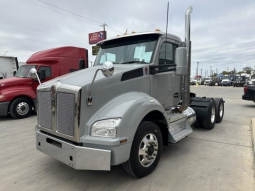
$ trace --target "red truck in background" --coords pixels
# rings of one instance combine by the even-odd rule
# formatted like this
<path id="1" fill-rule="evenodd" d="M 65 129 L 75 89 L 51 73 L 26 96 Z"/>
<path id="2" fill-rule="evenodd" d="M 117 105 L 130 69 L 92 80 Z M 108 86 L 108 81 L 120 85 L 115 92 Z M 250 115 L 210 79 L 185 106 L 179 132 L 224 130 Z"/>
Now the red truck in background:
<path id="1" fill-rule="evenodd" d="M 29 74 L 31 68 L 35 68 L 38 72 L 38 75 L 42 83 L 62 75 L 81 69 L 88 68 L 88 53 L 87 49 L 76 47 L 67 46 L 40 51 L 34 54 L 27 60 L 25 65 L 20 66 L 15 76 L 15 77 L 0 80 L 0 116 L 6 116 L 9 114 L 14 118 L 24 118 L 29 116 L 32 111 L 36 111 L 37 102 L 36 91 L 39 82 L 31 78 Z"/>

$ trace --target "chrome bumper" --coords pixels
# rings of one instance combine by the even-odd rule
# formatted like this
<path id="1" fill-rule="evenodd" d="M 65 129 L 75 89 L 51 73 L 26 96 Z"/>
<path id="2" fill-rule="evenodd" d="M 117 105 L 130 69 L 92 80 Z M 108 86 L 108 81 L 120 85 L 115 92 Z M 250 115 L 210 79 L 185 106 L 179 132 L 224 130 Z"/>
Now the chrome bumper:
<path id="1" fill-rule="evenodd" d="M 36 129 L 36 148 L 40 151 L 62 162 L 75 169 L 84 170 L 110 170 L 111 152 L 110 150 L 106 150 L 90 148 L 87 147 L 77 146 L 50 136 L 42 133 Z"/>

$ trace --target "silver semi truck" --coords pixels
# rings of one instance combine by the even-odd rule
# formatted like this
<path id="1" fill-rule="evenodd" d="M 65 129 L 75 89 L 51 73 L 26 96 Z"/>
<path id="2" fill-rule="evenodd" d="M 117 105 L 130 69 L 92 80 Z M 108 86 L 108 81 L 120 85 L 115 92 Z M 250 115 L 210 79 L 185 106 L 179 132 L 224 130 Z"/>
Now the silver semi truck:
<path id="1" fill-rule="evenodd" d="M 97 56 L 94 67 L 63 76 L 44 83 L 37 88 L 38 102 L 38 123 L 36 127 L 36 146 L 38 150 L 66 164 L 75 169 L 84 170 L 110 170 L 111 166 L 122 164 L 125 171 L 134 176 L 140 178 L 146 176 L 155 169 L 160 159 L 163 145 L 167 146 L 170 143 L 176 143 L 192 133 L 192 125 L 208 129 L 213 129 L 216 122 L 221 122 L 224 112 L 224 102 L 222 98 L 200 98 L 190 91 L 190 30 L 190 15 L 193 7 L 189 7 L 186 13 L 186 35 L 184 43 L 178 36 L 163 33 L 158 30 L 154 32 L 136 33 L 116 37 L 99 42 L 100 49 Z"/>

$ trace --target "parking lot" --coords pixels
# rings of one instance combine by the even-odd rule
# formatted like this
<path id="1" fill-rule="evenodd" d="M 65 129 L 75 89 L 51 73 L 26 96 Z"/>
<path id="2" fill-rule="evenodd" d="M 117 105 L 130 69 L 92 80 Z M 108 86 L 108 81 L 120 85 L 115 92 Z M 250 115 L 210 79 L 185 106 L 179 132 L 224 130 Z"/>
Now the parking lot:
<path id="1" fill-rule="evenodd" d="M 45 190 L 49 191 L 54 190 L 59 190 L 63 191 L 68 190 L 105 190 L 119 190 L 123 191 L 134 190 L 158 190 L 191 191 L 224 190 L 237 191 L 235 190 L 251 191 L 255 191 L 254 170 L 254 152 L 252 142 L 252 134 L 251 121 L 255 116 L 255 103 L 248 101 L 243 101 L 241 97 L 243 93 L 243 87 L 192 86 L 190 90 L 198 95 L 196 96 L 219 97 L 225 98 L 225 114 L 222 123 L 216 125 L 213 130 L 206 130 L 199 128 L 193 128 L 194 132 L 186 138 L 175 144 L 169 144 L 169 146 L 163 148 L 163 152 L 158 166 L 154 172 L 145 178 L 137 179 L 125 173 L 122 169 L 121 165 L 112 167 L 111 171 L 78 171 L 40 152 L 35 149 L 35 132 L 34 127 L 36 123 L 36 114 L 26 119 L 15 120 L 10 117 L 0 117 L 0 178 L 1 182 L 0 186 L 0 190 Z"/>

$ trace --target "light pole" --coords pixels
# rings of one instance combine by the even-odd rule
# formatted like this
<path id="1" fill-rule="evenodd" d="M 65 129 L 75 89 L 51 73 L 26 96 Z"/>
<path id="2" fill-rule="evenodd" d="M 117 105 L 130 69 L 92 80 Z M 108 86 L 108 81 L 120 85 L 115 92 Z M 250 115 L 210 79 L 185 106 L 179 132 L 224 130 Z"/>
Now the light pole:
<path id="1" fill-rule="evenodd" d="M 212 78 L 212 66 L 210 66 L 210 75 Z"/>
<path id="2" fill-rule="evenodd" d="M 196 74 L 196 78 L 198 78 L 198 72 L 199 62 L 197 62 L 197 69 Z"/>

